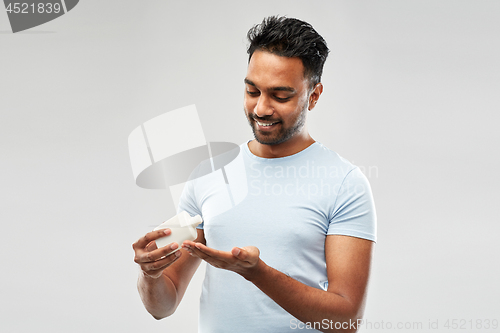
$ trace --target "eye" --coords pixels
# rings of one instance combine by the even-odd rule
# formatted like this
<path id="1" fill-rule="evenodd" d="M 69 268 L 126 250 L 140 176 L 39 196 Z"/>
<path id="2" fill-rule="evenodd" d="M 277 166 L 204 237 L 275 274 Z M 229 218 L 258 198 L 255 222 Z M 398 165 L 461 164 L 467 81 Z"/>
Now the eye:
<path id="1" fill-rule="evenodd" d="M 253 91 L 247 90 L 246 93 L 250 96 L 257 96 L 259 95 L 259 91 Z"/>
<path id="2" fill-rule="evenodd" d="M 287 97 L 283 98 L 276 96 L 274 96 L 275 100 L 277 100 L 279 102 L 288 102 L 286 101 L 290 100 L 291 97 Z"/>

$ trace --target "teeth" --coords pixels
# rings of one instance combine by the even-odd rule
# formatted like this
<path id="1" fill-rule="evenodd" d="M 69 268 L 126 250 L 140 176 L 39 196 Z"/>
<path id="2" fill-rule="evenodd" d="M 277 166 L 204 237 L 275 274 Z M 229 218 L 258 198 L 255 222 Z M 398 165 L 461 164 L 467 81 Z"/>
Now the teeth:
<path id="1" fill-rule="evenodd" d="M 275 124 L 277 122 L 273 123 L 263 123 L 256 121 L 260 126 L 267 127 Z"/>

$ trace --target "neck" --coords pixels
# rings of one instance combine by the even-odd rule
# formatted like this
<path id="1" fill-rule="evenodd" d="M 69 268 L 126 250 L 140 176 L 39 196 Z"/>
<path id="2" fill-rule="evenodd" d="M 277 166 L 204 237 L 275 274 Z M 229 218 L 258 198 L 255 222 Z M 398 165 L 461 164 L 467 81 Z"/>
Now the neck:
<path id="1" fill-rule="evenodd" d="M 248 147 L 253 154 L 259 157 L 266 158 L 278 158 L 292 155 L 297 153 L 305 149 L 316 141 L 306 132 L 306 133 L 294 137 L 282 143 L 274 145 L 268 145 L 262 144 L 255 140 L 255 139 L 248 143 Z"/>

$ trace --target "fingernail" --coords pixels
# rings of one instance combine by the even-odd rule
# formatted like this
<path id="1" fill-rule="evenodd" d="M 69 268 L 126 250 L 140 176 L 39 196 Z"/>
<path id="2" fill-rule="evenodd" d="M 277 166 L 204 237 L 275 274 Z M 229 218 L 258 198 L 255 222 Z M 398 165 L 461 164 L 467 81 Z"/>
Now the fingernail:
<path id="1" fill-rule="evenodd" d="M 235 250 L 235 254 L 236 256 L 240 254 L 240 249 L 239 248 Z"/>
<path id="2" fill-rule="evenodd" d="M 181 255 L 181 253 L 182 252 L 179 251 L 175 252 L 175 256 L 178 257 L 182 256 Z"/>
<path id="3" fill-rule="evenodd" d="M 173 251 L 174 250 L 178 248 L 178 244 L 177 243 L 173 243 L 170 247 Z"/>
<path id="4" fill-rule="evenodd" d="M 164 229 L 164 233 L 167 234 L 171 233 L 170 232 L 170 229 L 166 228 L 168 229 Z"/>

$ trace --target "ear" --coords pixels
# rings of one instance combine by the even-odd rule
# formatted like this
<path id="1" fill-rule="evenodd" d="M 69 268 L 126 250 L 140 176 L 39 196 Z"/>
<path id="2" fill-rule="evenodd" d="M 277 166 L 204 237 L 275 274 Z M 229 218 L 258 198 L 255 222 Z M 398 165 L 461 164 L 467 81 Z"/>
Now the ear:
<path id="1" fill-rule="evenodd" d="M 317 83 L 312 90 L 309 97 L 309 103 L 308 110 L 311 111 L 315 106 L 319 98 L 323 91 L 323 87 L 322 83 Z"/>

